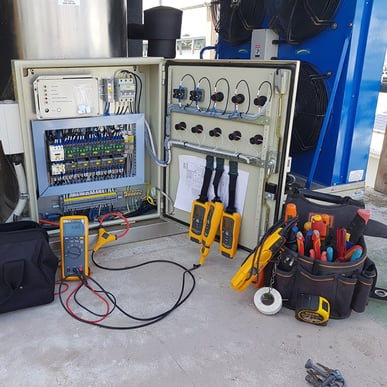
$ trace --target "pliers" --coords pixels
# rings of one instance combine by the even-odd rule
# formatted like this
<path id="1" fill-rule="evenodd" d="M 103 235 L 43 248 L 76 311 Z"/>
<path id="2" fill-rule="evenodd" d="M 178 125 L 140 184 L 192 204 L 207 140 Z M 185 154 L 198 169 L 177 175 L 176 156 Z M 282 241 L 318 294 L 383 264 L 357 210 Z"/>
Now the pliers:
<path id="1" fill-rule="evenodd" d="M 343 377 L 339 370 L 335 369 L 331 369 L 319 363 L 316 363 L 316 366 L 310 359 L 306 362 L 305 366 L 307 369 L 307 374 L 305 378 L 306 381 L 316 387 L 345 387 L 345 382 Z"/>

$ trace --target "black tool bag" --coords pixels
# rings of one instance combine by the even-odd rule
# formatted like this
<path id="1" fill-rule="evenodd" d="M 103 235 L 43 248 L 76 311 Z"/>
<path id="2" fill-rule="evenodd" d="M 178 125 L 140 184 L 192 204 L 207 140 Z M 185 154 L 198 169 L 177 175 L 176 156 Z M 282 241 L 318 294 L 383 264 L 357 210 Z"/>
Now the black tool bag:
<path id="1" fill-rule="evenodd" d="M 296 244 L 287 243 L 280 253 L 275 259 L 269 271 L 274 270 L 274 286 L 281 294 L 284 300 L 284 306 L 294 309 L 300 294 L 307 294 L 325 297 L 330 302 L 331 310 L 331 318 L 339 319 L 348 317 L 352 310 L 363 313 L 376 283 L 377 272 L 374 263 L 367 256 L 367 249 L 362 235 L 357 243 L 362 247 L 362 253 L 360 257 L 352 262 L 324 261 L 299 254 Z M 347 197 L 343 198 L 339 196 L 318 193 L 313 191 L 306 191 L 288 194 L 287 203 L 294 203 L 297 209 L 298 221 L 298 227 L 302 228 L 305 222 L 309 221 L 311 214 L 329 214 L 332 221 L 326 239 L 326 243 L 336 244 L 336 231 L 338 227 L 347 228 L 356 215 L 359 208 L 364 208 L 364 203 Z"/>
<path id="2" fill-rule="evenodd" d="M 0 313 L 6 312 L 37 305 L 46 304 L 52 302 L 54 298 L 55 276 L 56 270 L 58 266 L 58 259 L 51 249 L 49 245 L 47 232 L 36 223 L 31 221 L 22 221 L 13 223 L 0 224 Z"/>

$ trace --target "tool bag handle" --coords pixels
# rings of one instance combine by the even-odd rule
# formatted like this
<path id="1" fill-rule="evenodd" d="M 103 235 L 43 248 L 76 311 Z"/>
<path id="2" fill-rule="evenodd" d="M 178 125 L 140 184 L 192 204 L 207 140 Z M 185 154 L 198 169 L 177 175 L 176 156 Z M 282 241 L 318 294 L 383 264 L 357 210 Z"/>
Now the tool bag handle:
<path id="1" fill-rule="evenodd" d="M 364 208 L 365 206 L 363 201 L 359 200 L 355 200 L 348 196 L 344 196 L 344 197 L 336 195 L 305 189 L 299 189 L 294 192 L 300 194 L 307 198 L 316 200 L 328 203 L 337 204 L 348 204 L 356 206 L 360 208 Z"/>
<path id="2" fill-rule="evenodd" d="M 294 191 L 297 195 L 297 193 L 306 198 L 316 200 L 323 202 L 334 204 L 346 204 L 355 206 L 359 208 L 365 208 L 365 203 L 361 200 L 357 200 L 353 199 L 348 196 L 341 197 L 341 196 L 324 193 L 316 191 L 312 191 L 307 189 L 299 189 Z M 383 223 L 373 219 L 369 219 L 365 230 L 363 235 L 382 238 L 387 238 L 387 225 Z"/>

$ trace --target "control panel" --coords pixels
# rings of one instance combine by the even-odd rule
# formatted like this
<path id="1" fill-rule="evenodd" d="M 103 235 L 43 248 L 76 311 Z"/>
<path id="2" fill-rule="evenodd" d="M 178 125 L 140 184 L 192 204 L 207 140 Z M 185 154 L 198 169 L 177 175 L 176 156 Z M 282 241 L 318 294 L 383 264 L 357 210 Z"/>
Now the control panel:
<path id="1" fill-rule="evenodd" d="M 213 157 L 215 163 L 222 160 L 225 170 L 218 183 L 218 194 L 226 212 L 236 216 L 234 225 L 240 226 L 239 245 L 253 249 L 259 237 L 278 216 L 285 190 L 287 170 L 290 166 L 288 155 L 299 65 L 296 61 L 224 61 L 166 60 L 158 58 L 110 58 L 101 60 L 83 59 L 48 61 L 13 61 L 17 95 L 24 96 L 20 104 L 23 138 L 26 149 L 24 153 L 31 218 L 36 219 L 47 228 L 58 229 L 59 219 L 64 216 L 87 216 L 90 227 L 98 227 L 99 221 L 105 214 L 114 212 L 140 220 L 159 218 L 165 214 L 181 223 L 190 224 L 192 204 L 200 195 L 207 156 Z M 230 228 L 225 221 L 223 237 L 224 255 L 231 256 L 236 247 L 230 244 Z M 236 184 L 233 200 L 229 196 L 230 164 L 235 165 Z M 213 173 L 209 184 L 208 201 L 214 200 Z M 113 223 L 119 219 L 109 218 Z"/>
<path id="2" fill-rule="evenodd" d="M 146 170 L 147 166 L 145 151 L 146 120 L 144 112 L 144 89 L 147 85 L 145 73 L 148 71 L 146 66 L 141 70 L 136 66 L 129 65 L 120 61 L 120 65 L 112 66 L 84 66 L 86 61 L 78 61 L 79 65 L 63 65 L 63 61 L 56 61 L 47 67 L 45 61 L 41 61 L 42 68 L 36 63 L 25 71 L 22 82 L 24 88 L 33 90 L 33 98 L 27 99 L 22 105 L 30 124 L 29 133 L 24 133 L 25 138 L 31 137 L 31 142 L 27 148 L 27 157 L 32 156 L 35 179 L 28 173 L 28 183 L 36 186 L 37 197 L 30 196 L 41 224 L 48 229 L 58 229 L 61 216 L 87 216 L 89 226 L 96 226 L 101 216 L 109 212 L 118 212 L 128 217 L 134 217 L 157 213 L 157 201 L 150 194 L 151 188 L 150 177 Z M 115 219 L 107 218 L 107 222 Z M 30 154 L 30 144 L 33 148 Z"/>

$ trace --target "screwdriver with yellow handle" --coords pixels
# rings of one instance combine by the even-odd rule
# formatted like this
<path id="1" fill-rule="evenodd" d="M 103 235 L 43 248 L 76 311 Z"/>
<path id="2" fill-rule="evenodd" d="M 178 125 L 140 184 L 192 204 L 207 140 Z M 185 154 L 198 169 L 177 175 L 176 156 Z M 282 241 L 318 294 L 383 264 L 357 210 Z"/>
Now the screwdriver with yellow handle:
<path id="1" fill-rule="evenodd" d="M 261 273 L 272 258 L 274 256 L 279 252 L 282 246 L 286 243 L 288 234 L 299 218 L 295 217 L 288 221 L 285 227 L 283 221 L 279 222 L 270 228 L 270 229 L 263 237 L 257 247 L 247 258 L 238 271 L 231 280 L 231 285 L 234 290 L 242 292 L 251 284 L 259 281 Z"/>

